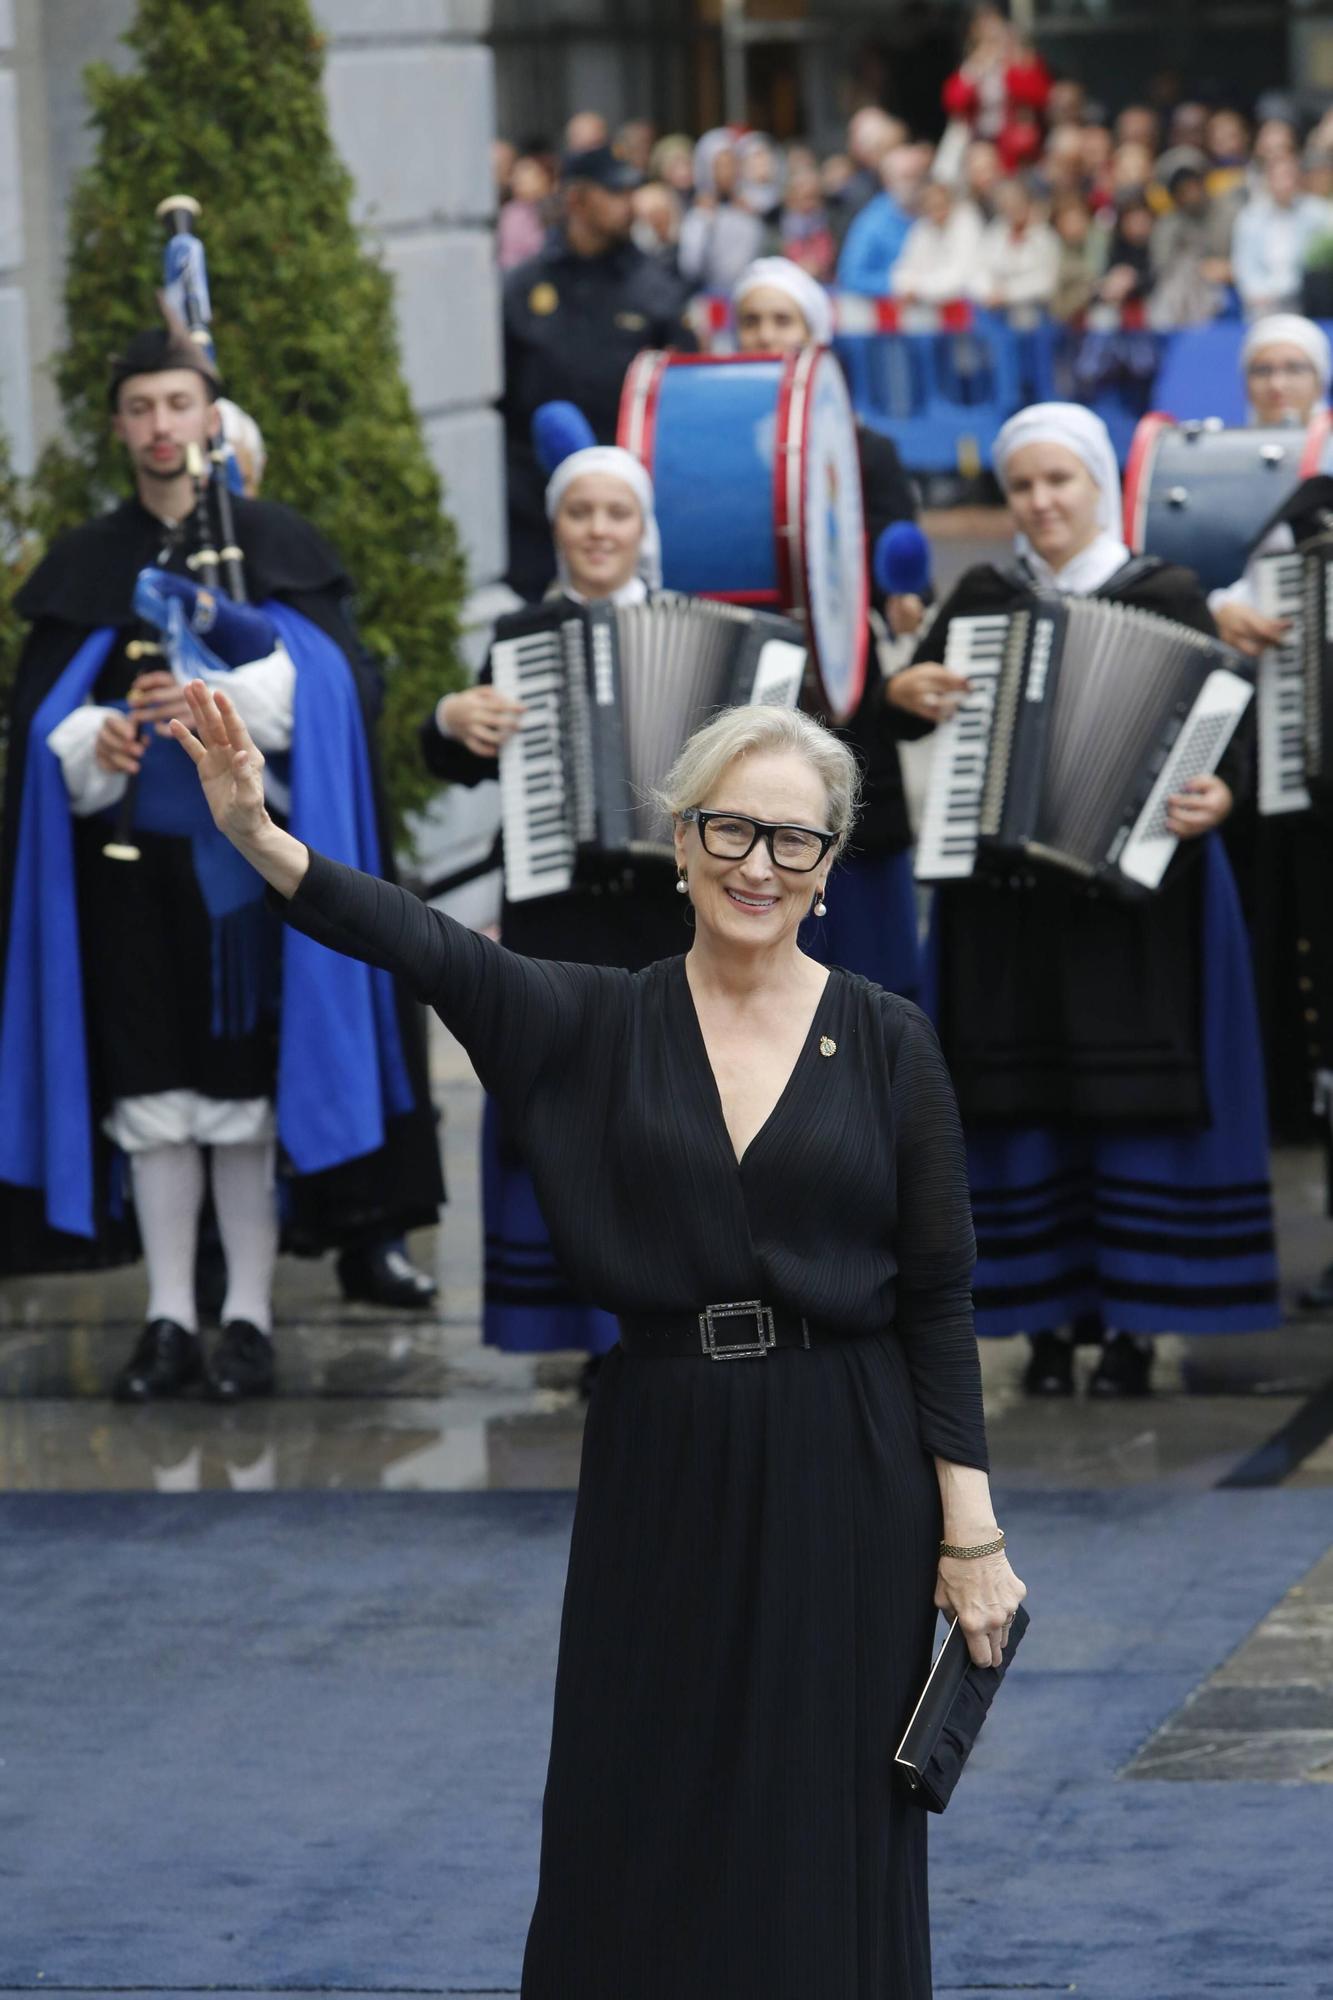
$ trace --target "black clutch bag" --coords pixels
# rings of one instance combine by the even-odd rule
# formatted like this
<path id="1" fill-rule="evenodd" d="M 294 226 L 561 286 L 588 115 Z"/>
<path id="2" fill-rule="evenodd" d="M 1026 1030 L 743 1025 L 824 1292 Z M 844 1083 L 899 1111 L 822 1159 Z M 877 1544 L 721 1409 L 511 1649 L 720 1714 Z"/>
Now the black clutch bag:
<path id="1" fill-rule="evenodd" d="M 1022 1605 L 1015 1614 L 999 1668 L 977 1666 L 970 1659 L 966 1638 L 955 1619 L 937 1656 L 895 1756 L 895 1771 L 916 1801 L 932 1812 L 944 1812 L 996 1693 L 1030 1621 Z"/>

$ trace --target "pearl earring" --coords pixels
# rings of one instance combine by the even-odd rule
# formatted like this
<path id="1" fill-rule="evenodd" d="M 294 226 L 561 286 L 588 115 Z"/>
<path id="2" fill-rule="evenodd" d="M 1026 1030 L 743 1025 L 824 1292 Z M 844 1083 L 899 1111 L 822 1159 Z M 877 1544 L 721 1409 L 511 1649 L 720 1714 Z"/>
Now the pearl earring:
<path id="1" fill-rule="evenodd" d="M 676 892 L 680 895 L 688 895 L 688 884 L 686 871 L 682 870 L 678 875 L 676 886 Z"/>
<path id="2" fill-rule="evenodd" d="M 821 891 L 814 905 L 813 914 L 818 918 L 824 917 L 827 913 L 827 907 Z"/>

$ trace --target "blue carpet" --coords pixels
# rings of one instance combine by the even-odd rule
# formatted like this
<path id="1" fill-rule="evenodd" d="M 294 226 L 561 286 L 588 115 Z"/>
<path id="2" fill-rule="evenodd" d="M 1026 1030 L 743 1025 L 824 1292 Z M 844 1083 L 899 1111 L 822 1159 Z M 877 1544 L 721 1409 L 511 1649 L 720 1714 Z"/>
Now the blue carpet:
<path id="1" fill-rule="evenodd" d="M 330 1494 L 0 1497 L 0 1993 L 307 1995 L 513 1994 L 533 1891 L 555 1650 L 572 1496 Z M 1197 2000 L 1200 1995 L 1333 1996 L 1327 1941 L 1333 1786 L 1119 1781 L 1125 1763 L 1321 1554 L 1331 1535 L 1328 1496 L 1320 1491 L 1175 1493 L 1142 1488 L 1120 1494 L 1016 1492 L 1002 1506 L 1018 1565 L 1030 1587 L 1033 1628 L 949 1815 L 932 1830 L 937 1995 L 1074 1992 L 1092 2000 Z"/>

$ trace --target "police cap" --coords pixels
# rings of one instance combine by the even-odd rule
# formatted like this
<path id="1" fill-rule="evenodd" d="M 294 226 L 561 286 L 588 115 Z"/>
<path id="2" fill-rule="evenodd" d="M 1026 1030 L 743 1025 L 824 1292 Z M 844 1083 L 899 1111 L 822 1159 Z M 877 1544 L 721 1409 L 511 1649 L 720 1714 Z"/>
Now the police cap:
<path id="1" fill-rule="evenodd" d="M 562 184 L 588 182 L 615 193 L 631 192 L 642 185 L 642 176 L 637 169 L 617 155 L 608 144 L 598 147 L 565 154 L 561 162 L 560 176 Z"/>

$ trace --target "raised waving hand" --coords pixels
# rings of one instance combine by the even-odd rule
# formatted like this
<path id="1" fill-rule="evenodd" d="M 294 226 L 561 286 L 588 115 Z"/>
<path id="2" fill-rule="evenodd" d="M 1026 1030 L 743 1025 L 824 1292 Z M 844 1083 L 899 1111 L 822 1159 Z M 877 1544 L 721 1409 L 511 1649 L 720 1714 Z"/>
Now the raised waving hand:
<path id="1" fill-rule="evenodd" d="M 170 733 L 192 759 L 215 824 L 273 887 L 288 897 L 294 893 L 308 867 L 308 853 L 304 845 L 275 825 L 267 812 L 262 779 L 264 759 L 228 697 L 196 680 L 187 686 L 191 728 L 178 719 L 171 720 Z"/>

